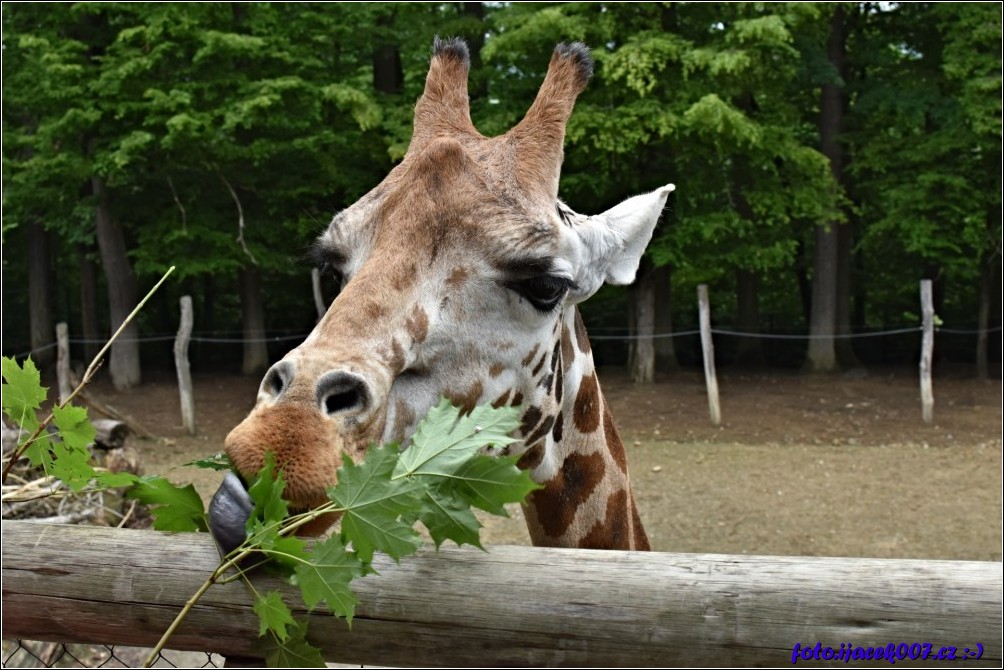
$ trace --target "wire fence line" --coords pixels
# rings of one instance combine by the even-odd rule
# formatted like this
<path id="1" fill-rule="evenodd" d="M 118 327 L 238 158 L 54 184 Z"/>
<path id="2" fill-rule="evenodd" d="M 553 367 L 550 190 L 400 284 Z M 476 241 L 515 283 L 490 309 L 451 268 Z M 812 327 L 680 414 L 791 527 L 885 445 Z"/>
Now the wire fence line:
<path id="1" fill-rule="evenodd" d="M 711 329 L 712 334 L 722 336 L 784 340 L 843 339 L 855 339 L 888 336 L 923 332 L 921 325 L 887 330 L 826 335 L 740 331 L 715 328 Z M 259 338 L 227 337 L 193 334 L 189 341 L 212 344 L 273 343 L 301 340 L 305 339 L 309 333 L 270 335 Z M 660 339 L 686 337 L 699 335 L 700 331 L 695 329 L 663 333 L 643 334 L 620 333 L 616 334 L 603 333 L 604 329 L 590 329 L 601 333 L 589 335 L 590 340 L 599 341 L 632 341 L 646 339 Z M 119 338 L 119 342 L 135 342 L 146 343 L 174 341 L 177 335 L 153 335 L 136 338 Z M 965 329 L 942 327 L 935 327 L 935 333 L 966 335 L 978 335 L 981 331 L 977 329 Z M 56 341 L 45 345 L 15 354 L 14 358 L 22 359 L 30 355 L 40 353 L 56 347 Z M 103 344 L 108 340 L 100 338 L 71 337 L 68 341 L 72 344 Z M 1002 326 L 998 325 L 982 331 L 988 333 L 1002 332 Z"/>
<path id="2" fill-rule="evenodd" d="M 123 668 L 140 667 L 145 661 L 150 649 L 111 645 L 32 641 L 16 639 L 3 639 L 2 667 L 33 668 Z M 225 660 L 223 656 L 209 652 L 190 652 L 163 650 L 151 667 L 158 668 L 225 668 Z"/>

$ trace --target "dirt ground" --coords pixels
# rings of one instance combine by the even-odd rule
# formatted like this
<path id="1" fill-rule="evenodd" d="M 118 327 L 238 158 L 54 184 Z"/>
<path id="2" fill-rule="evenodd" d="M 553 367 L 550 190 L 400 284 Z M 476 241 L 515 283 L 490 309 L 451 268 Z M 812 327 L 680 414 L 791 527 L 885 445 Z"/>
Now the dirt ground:
<path id="1" fill-rule="evenodd" d="M 634 386 L 618 371 L 601 371 L 600 379 L 625 443 L 641 515 L 656 551 L 985 560 L 1002 560 L 1002 383 L 936 377 L 934 424 L 922 423 L 916 377 L 908 371 L 849 376 L 816 377 L 779 373 L 764 375 L 725 374 L 719 378 L 723 423 L 717 428 L 710 424 L 703 381 L 698 372 L 686 370 L 647 386 Z M 254 402 L 258 380 L 234 375 L 198 375 L 194 375 L 198 435 L 189 438 L 182 429 L 175 379 L 167 376 L 147 380 L 137 392 L 117 393 L 106 383 L 97 383 L 90 391 L 112 406 L 129 414 L 160 438 L 155 441 L 132 439 L 145 472 L 193 482 L 207 500 L 220 480 L 218 473 L 176 466 L 220 450 L 226 433 L 244 417 Z M 499 544 L 529 544 L 519 507 L 513 506 L 511 519 L 485 518 L 484 541 Z"/>

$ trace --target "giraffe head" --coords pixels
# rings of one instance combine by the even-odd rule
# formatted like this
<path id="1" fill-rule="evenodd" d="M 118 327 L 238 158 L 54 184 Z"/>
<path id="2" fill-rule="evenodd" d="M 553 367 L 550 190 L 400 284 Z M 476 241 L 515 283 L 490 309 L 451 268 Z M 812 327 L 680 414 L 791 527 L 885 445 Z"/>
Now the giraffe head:
<path id="1" fill-rule="evenodd" d="M 294 507 L 311 508 L 324 502 L 345 454 L 358 462 L 372 443 L 407 440 L 426 411 L 443 395 L 468 411 L 479 403 L 522 405 L 531 416 L 552 412 L 561 401 L 561 369 L 556 365 L 564 315 L 606 283 L 630 284 L 672 185 L 632 198 L 598 216 L 578 216 L 557 199 L 565 127 L 576 99 L 592 73 L 592 59 L 582 43 L 557 46 L 537 98 L 523 120 L 503 136 L 487 138 L 475 131 L 469 116 L 467 81 L 470 57 L 462 40 L 436 40 L 423 96 L 416 104 L 413 135 L 406 156 L 377 187 L 335 217 L 316 243 L 316 254 L 341 280 L 341 292 L 307 339 L 265 373 L 253 411 L 227 437 L 225 449 L 238 469 L 248 477 L 260 470 L 267 451 L 273 451 L 287 479 L 287 496 Z M 525 418 L 521 443 L 513 445 L 515 454 L 546 435 Z"/>

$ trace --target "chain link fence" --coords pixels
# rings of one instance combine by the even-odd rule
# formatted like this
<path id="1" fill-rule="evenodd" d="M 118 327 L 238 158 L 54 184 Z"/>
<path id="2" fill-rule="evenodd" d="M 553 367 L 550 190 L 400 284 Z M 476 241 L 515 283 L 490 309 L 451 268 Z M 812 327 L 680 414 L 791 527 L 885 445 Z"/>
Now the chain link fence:
<path id="1" fill-rule="evenodd" d="M 144 648 L 108 645 L 94 645 L 5 639 L 2 643 L 2 666 L 9 668 L 130 668 L 141 667 L 146 660 L 150 650 Z M 152 668 L 224 668 L 224 656 L 207 652 L 190 652 L 162 650 Z"/>

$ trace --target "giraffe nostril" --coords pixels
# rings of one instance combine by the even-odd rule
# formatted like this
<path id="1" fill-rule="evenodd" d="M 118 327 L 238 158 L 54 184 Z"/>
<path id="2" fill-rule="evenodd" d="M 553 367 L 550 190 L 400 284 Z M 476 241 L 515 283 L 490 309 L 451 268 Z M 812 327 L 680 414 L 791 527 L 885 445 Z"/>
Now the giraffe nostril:
<path id="1" fill-rule="evenodd" d="M 263 380 L 262 385 L 263 390 L 274 397 L 278 398 L 287 387 L 292 377 L 292 368 L 288 362 L 283 361 L 273 365 L 266 374 Z"/>
<path id="2" fill-rule="evenodd" d="M 317 385 L 317 393 L 318 403 L 326 414 L 331 415 L 349 410 L 360 411 L 364 409 L 368 403 L 368 395 L 366 384 L 362 379 L 350 374 L 342 372 L 331 372 L 322 376 Z"/>

